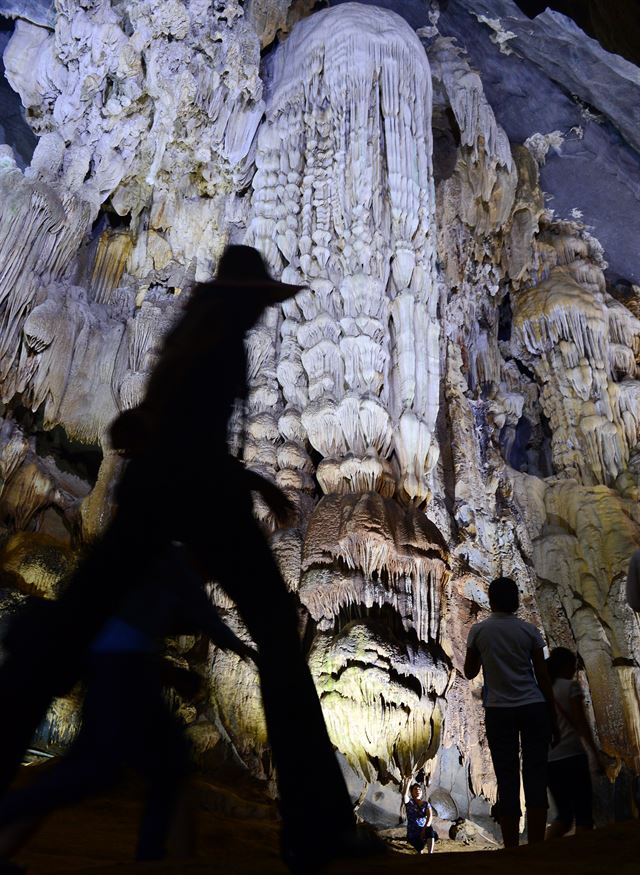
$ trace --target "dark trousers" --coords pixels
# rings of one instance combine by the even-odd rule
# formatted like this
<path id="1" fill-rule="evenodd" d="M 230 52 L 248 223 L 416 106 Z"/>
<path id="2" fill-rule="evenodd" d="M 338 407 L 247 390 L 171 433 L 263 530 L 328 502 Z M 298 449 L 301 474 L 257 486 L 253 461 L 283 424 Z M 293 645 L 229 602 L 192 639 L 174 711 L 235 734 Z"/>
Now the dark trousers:
<path id="1" fill-rule="evenodd" d="M 30 818 L 39 818 L 62 806 L 76 803 L 88 796 L 105 792 L 112 788 L 127 765 L 139 771 L 145 780 L 146 795 L 138 838 L 137 859 L 159 859 L 164 856 L 165 844 L 178 796 L 189 771 L 189 753 L 182 729 L 170 713 L 163 698 L 159 662 L 155 657 L 136 653 L 99 654 L 90 658 L 81 730 L 67 755 L 58 763 L 47 769 L 33 784 L 10 792 L 0 803 L 0 824 Z"/>
<path id="2" fill-rule="evenodd" d="M 5 778 L 16 767 L 15 751 L 28 745 L 34 726 L 34 712 L 42 718 L 58 677 L 74 676 L 72 668 L 121 597 L 172 539 L 186 543 L 209 575 L 218 582 L 234 602 L 259 651 L 261 688 L 267 728 L 277 776 L 281 811 L 288 841 L 306 844 L 309 834 L 338 835 L 355 827 L 351 803 L 325 724 L 316 690 L 300 645 L 296 609 L 267 543 L 253 517 L 250 494 L 240 476 L 198 446 L 173 450 L 177 458 L 146 456 L 129 463 L 118 490 L 118 510 L 112 523 L 79 567 L 59 603 L 60 617 L 37 647 L 48 650 L 52 667 L 43 680 L 40 660 L 28 659 L 26 669 L 14 661 L 13 670 L 19 680 L 0 676 L 0 698 L 8 716 L 3 722 L 14 721 L 9 755 L 15 762 L 0 762 Z M 21 696 L 31 703 L 27 720 L 3 697 L 3 688 L 26 689 L 34 681 L 39 687 L 37 697 Z M 302 778 L 312 767 L 314 776 L 314 820 L 308 822 L 308 790 Z M 0 760 L 5 758 L 0 727 Z"/>
<path id="3" fill-rule="evenodd" d="M 536 703 L 517 707 L 495 708 L 489 707 L 485 709 L 485 719 L 486 733 L 497 780 L 500 816 L 509 817 L 520 816 L 520 746 L 522 751 L 522 777 L 527 808 L 547 808 L 547 759 L 551 733 L 551 723 L 547 703 Z"/>
<path id="4" fill-rule="evenodd" d="M 407 832 L 407 842 L 414 847 L 414 848 L 419 854 L 427 844 L 429 842 L 438 838 L 436 831 L 432 826 L 426 826 L 423 833 L 422 830 L 409 832 Z"/>
<path id="5" fill-rule="evenodd" d="M 548 763 L 548 776 L 549 788 L 557 809 L 557 815 L 556 820 L 561 822 L 569 829 L 575 818 L 576 826 L 588 829 L 593 828 L 592 804 L 592 784 L 587 754 L 580 754 Z"/>

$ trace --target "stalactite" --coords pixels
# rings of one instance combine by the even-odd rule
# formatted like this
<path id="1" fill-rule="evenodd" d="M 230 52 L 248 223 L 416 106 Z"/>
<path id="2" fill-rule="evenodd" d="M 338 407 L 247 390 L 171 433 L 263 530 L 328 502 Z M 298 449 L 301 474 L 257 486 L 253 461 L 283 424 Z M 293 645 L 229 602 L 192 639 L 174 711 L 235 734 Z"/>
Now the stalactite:
<path id="1" fill-rule="evenodd" d="M 637 410 L 626 400 L 635 397 L 634 390 L 625 388 L 635 383 L 639 324 L 630 312 L 602 294 L 603 282 L 598 264 L 586 259 L 591 256 L 589 242 L 575 235 L 575 226 L 564 225 L 558 229 L 570 235 L 556 234 L 553 238 L 562 265 L 553 269 L 548 279 L 516 296 L 514 308 L 514 326 L 517 354 L 524 360 L 532 362 L 541 375 L 545 375 L 541 399 L 554 431 L 553 441 L 554 461 L 559 472 L 576 473 L 587 482 L 612 484 L 627 465 L 630 452 L 637 442 Z M 626 377 L 626 385 L 615 383 L 622 377 Z"/>
<path id="2" fill-rule="evenodd" d="M 410 672 L 407 666 L 407 652 L 401 647 L 390 642 L 383 642 L 367 624 L 354 622 L 341 640 L 339 650 L 331 639 L 320 639 L 310 657 L 310 663 L 319 691 L 329 733 L 345 752 L 350 765 L 367 780 L 373 781 L 380 775 L 400 781 L 405 780 L 435 752 L 439 744 L 442 724 L 442 698 L 449 679 L 447 669 L 435 664 L 427 652 L 413 653 Z M 420 691 L 429 689 L 433 698 L 425 699 Z"/>
<path id="3" fill-rule="evenodd" d="M 438 450 L 433 438 L 438 408 L 439 327 L 435 317 L 437 301 L 433 283 L 433 186 L 430 164 L 430 78 L 428 64 L 417 39 L 396 14 L 383 12 L 374 18 L 354 3 L 299 24 L 272 60 L 266 122 L 259 131 L 250 223 L 246 239 L 263 250 L 275 271 L 294 270 L 310 283 L 310 291 L 298 296 L 298 313 L 291 308 L 283 325 L 278 373 L 286 402 L 300 410 L 310 444 L 325 457 L 320 484 L 329 492 L 362 489 L 365 484 L 388 491 L 392 472 L 386 461 L 394 450 L 399 463 L 398 480 L 407 499 L 424 500 L 429 491 L 421 469 L 435 465 Z M 358 398 L 371 409 L 379 403 L 382 415 L 367 418 L 369 433 L 366 447 L 356 421 Z M 393 329 L 399 338 L 414 330 L 416 346 L 404 341 L 403 352 L 388 342 Z M 389 397 L 398 397 L 390 424 L 383 410 Z M 382 432 L 370 432 L 377 418 Z M 395 298 L 397 306 L 392 317 L 390 301 Z"/>

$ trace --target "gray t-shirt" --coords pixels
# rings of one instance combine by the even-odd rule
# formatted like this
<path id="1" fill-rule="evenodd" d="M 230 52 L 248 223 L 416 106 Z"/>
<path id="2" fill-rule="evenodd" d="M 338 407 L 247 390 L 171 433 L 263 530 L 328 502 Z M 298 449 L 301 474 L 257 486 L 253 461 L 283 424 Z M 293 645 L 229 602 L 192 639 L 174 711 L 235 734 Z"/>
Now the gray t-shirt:
<path id="1" fill-rule="evenodd" d="M 546 701 L 537 684 L 531 660 L 534 650 L 545 647 L 542 636 L 535 626 L 509 613 L 493 612 L 487 619 L 472 626 L 468 634 L 467 647 L 479 652 L 484 676 L 483 703 L 485 707 L 515 707 Z"/>

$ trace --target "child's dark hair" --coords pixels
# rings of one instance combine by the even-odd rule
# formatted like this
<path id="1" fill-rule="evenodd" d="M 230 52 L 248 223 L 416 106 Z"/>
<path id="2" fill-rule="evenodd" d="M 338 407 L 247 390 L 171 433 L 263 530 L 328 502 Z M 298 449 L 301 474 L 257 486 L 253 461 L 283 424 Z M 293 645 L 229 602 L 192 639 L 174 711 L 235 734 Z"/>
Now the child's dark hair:
<path id="1" fill-rule="evenodd" d="M 577 666 L 577 655 L 572 651 L 564 647 L 557 647 L 552 649 L 546 661 L 546 665 L 549 676 L 552 682 L 569 670 L 572 675 L 574 674 Z"/>
<path id="2" fill-rule="evenodd" d="M 492 610 L 508 613 L 515 613 L 519 606 L 519 593 L 517 584 L 511 578 L 505 577 L 500 577 L 493 580 L 489 586 L 489 601 Z"/>

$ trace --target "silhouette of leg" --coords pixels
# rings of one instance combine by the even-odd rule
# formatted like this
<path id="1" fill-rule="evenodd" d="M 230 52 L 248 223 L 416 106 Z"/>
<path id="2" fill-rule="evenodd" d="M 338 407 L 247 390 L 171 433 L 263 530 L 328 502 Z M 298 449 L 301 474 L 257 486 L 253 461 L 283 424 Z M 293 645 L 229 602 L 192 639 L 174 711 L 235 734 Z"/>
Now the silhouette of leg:
<path id="1" fill-rule="evenodd" d="M 527 829 L 528 843 L 533 844 L 542 842 L 545 838 L 547 815 L 547 807 L 541 807 L 527 806 Z"/>
<path id="2" fill-rule="evenodd" d="M 10 828 L 0 832 L 0 846 L 6 856 L 17 849 L 8 847 L 10 833 L 17 840 L 20 834 L 20 824 L 38 823 L 44 816 L 57 808 L 77 802 L 89 795 L 106 791 L 114 784 L 121 772 L 127 750 L 130 710 L 123 707 L 123 677 L 130 683 L 134 682 L 136 667 L 129 662 L 124 671 L 115 672 L 113 663 L 108 657 L 92 659 L 84 705 L 81 730 L 69 753 L 60 761 L 42 773 L 35 782 L 26 787 L 17 789 L 6 795 L 0 804 L 0 826 Z"/>
<path id="3" fill-rule="evenodd" d="M 26 750 L 55 695 L 61 695 L 70 689 L 83 672 L 88 645 L 122 596 L 135 581 L 169 537 L 165 529 L 161 503 L 152 494 L 149 498 L 143 485 L 150 480 L 150 471 L 145 467 L 139 477 L 133 469 L 134 485 L 122 507 L 105 533 L 87 552 L 58 601 L 46 604 L 47 611 L 27 611 L 16 617 L 9 628 L 15 627 L 13 650 L 0 668 L 0 694 L 5 716 L 0 723 L 0 797 L 6 792 L 15 775 Z"/>
<path id="4" fill-rule="evenodd" d="M 572 792 L 573 806 L 577 831 L 590 831 L 594 829 L 593 812 L 593 791 L 588 759 L 586 754 L 571 758 L 572 762 L 570 767 L 571 771 L 569 781 Z"/>
<path id="5" fill-rule="evenodd" d="M 54 682 L 62 669 L 61 650 L 58 646 L 59 609 L 56 603 L 42 600 L 35 600 L 19 610 L 9 621 L 3 640 L 4 659 L 0 668 L 0 700 L 3 704 L 3 718 L 0 722 L 0 797 L 5 793 L 14 777 L 21 762 L 25 751 L 45 713 L 53 694 Z"/>
<path id="6" fill-rule="evenodd" d="M 6 857 L 15 852 L 43 817 L 55 809 L 108 790 L 118 779 L 126 762 L 141 771 L 147 782 L 147 798 L 141 821 L 138 844 L 138 859 L 160 859 L 164 854 L 166 840 L 178 795 L 189 769 L 188 749 L 181 730 L 164 705 L 157 658 L 143 654 L 115 653 L 92 657 L 81 732 L 68 755 L 27 787 L 10 792 L 0 804 L 0 852 Z"/>
<path id="7" fill-rule="evenodd" d="M 3 717 L 0 723 L 0 798 L 6 793 L 18 770 L 28 747 L 39 725 L 45 714 L 52 697 L 43 669 L 38 677 L 37 670 L 31 670 L 29 664 L 22 666 L 18 654 L 4 663 L 0 669 L 0 700 L 3 704 Z"/>
<path id="8" fill-rule="evenodd" d="M 567 759 L 548 762 L 548 786 L 556 808 L 556 817 L 546 833 L 546 840 L 562 837 L 571 829 L 574 817 L 574 813 L 572 801 L 573 789 L 571 785 L 571 779 L 566 770 Z"/>
<path id="9" fill-rule="evenodd" d="M 308 853 L 323 854 L 315 839 L 321 834 L 329 857 L 333 841 L 337 844 L 355 829 L 350 799 L 324 721 L 317 693 L 303 654 L 298 634 L 296 610 L 265 539 L 252 518 L 248 494 L 244 496 L 236 494 L 233 503 L 219 519 L 214 544 L 211 530 L 192 532 L 189 543 L 203 565 L 207 567 L 234 601 L 260 653 L 261 688 L 270 743 L 276 767 L 281 810 L 284 822 L 284 842 Z M 314 817 L 308 814 L 308 791 L 301 777 L 312 766 L 314 774 Z M 238 544 L 237 553 L 229 548 Z"/>
<path id="10" fill-rule="evenodd" d="M 528 840 L 530 844 L 544 841 L 546 825 L 547 803 L 547 785 L 548 753 L 551 736 L 551 725 L 547 703 L 537 703 L 517 708 L 522 749 L 522 768 L 524 791 L 527 810 L 527 824 Z"/>
<path id="11" fill-rule="evenodd" d="M 519 842 L 518 828 L 520 813 L 519 796 L 520 788 L 519 727 L 515 708 L 485 708 L 486 733 L 497 781 L 500 804 L 500 822 L 505 848 L 517 847 Z"/>
<path id="12" fill-rule="evenodd" d="M 139 684 L 130 688 L 132 700 L 131 705 L 136 722 L 136 729 L 129 758 L 132 765 L 142 773 L 146 783 L 145 802 L 140 823 L 136 854 L 137 860 L 158 860 L 166 856 L 166 844 L 181 793 L 185 787 L 190 769 L 190 753 L 182 728 L 170 713 L 164 701 L 157 665 L 150 663 L 145 669 L 145 677 L 140 678 L 144 688 Z"/>

